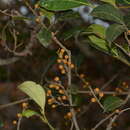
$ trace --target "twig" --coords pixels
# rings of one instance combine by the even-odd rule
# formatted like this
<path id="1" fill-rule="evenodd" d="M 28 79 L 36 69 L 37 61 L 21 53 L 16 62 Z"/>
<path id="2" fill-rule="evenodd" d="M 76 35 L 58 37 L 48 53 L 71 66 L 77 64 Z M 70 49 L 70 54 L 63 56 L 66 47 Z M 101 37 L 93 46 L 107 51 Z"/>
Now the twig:
<path id="1" fill-rule="evenodd" d="M 22 116 L 20 116 L 18 120 L 17 129 L 18 130 L 20 130 L 20 126 L 22 118 Z"/>
<path id="2" fill-rule="evenodd" d="M 105 88 L 117 78 L 120 72 L 119 72 L 116 74 L 108 81 L 101 87 L 101 91 L 102 90 Z"/>
<path id="3" fill-rule="evenodd" d="M 11 57 L 13 58 L 1 59 L 0 57 L 0 66 L 7 65 L 15 62 L 19 60 L 21 58 L 15 57 Z"/>
<path id="4" fill-rule="evenodd" d="M 130 46 L 130 41 L 127 36 L 127 32 L 124 32 L 125 38 L 129 46 Z"/>
<path id="5" fill-rule="evenodd" d="M 52 38 L 61 48 L 65 50 L 69 57 L 69 58 L 68 62 L 71 63 L 71 51 L 66 48 L 55 36 L 55 33 L 52 32 Z M 80 129 L 77 122 L 76 115 L 74 108 L 70 108 L 70 110 L 72 114 L 72 120 L 74 124 L 76 130 L 80 130 Z M 71 68 L 69 65 L 68 70 L 67 76 L 68 78 L 68 88 L 71 87 Z M 73 106 L 72 97 L 71 92 L 69 95 L 69 100 L 70 106 Z"/>
<path id="6" fill-rule="evenodd" d="M 123 113 L 129 110 L 130 110 L 130 108 L 127 108 L 122 110 L 117 114 L 119 115 L 116 115 L 113 117 L 108 125 L 106 130 L 111 130 L 112 129 L 112 125 L 119 116 Z"/>
<path id="7" fill-rule="evenodd" d="M 112 129 L 112 125 L 116 119 L 118 115 L 116 115 L 112 118 L 110 118 L 110 122 L 107 127 L 106 130 L 111 130 Z"/>
<path id="8" fill-rule="evenodd" d="M 88 85 L 88 87 L 92 95 L 93 95 L 97 102 L 104 111 L 104 108 L 100 101 L 97 97 L 94 91 L 90 85 Z M 86 83 L 85 79 L 81 78 L 79 74 L 76 72 L 77 77 L 79 77 L 79 78 L 82 82 L 86 84 Z"/>
<path id="9" fill-rule="evenodd" d="M 25 98 L 23 99 L 9 103 L 8 104 L 0 105 L 0 110 L 14 105 L 19 104 L 23 102 L 25 102 L 32 99 L 28 98 Z"/>
<path id="10" fill-rule="evenodd" d="M 124 92 L 118 93 L 114 91 L 101 91 L 105 94 L 110 95 L 128 95 L 130 93 L 128 92 Z M 84 94 L 91 94 L 91 91 L 77 91 L 77 93 Z M 95 93 L 95 95 L 98 95 L 98 93 Z"/>
<path id="11" fill-rule="evenodd" d="M 116 112 L 114 112 L 112 113 L 105 118 L 103 119 L 97 124 L 96 125 L 95 127 L 90 130 L 95 130 L 106 121 L 113 116 Z"/>

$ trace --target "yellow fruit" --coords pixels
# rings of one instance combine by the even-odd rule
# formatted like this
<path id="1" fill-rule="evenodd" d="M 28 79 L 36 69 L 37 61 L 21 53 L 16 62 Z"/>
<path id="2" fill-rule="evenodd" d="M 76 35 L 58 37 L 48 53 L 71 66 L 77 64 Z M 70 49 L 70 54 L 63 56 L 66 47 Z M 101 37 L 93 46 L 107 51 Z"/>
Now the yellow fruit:
<path id="1" fill-rule="evenodd" d="M 37 4 L 35 4 L 35 8 L 39 8 L 39 5 Z"/>
<path id="2" fill-rule="evenodd" d="M 67 55 L 65 55 L 64 58 L 67 59 L 70 57 Z"/>
<path id="3" fill-rule="evenodd" d="M 67 60 L 65 59 L 63 59 L 63 63 L 66 64 L 67 64 Z"/>
<path id="4" fill-rule="evenodd" d="M 72 113 L 70 112 L 68 112 L 66 116 L 68 117 L 66 118 L 72 118 Z"/>
<path id="5" fill-rule="evenodd" d="M 62 96 L 62 100 L 67 100 L 67 97 L 66 96 Z"/>
<path id="6" fill-rule="evenodd" d="M 91 102 L 94 102 L 92 103 L 96 102 L 96 99 L 95 98 L 91 98 Z"/>
<path id="7" fill-rule="evenodd" d="M 64 66 L 63 65 L 59 65 L 59 67 L 58 68 L 62 70 L 63 68 L 64 70 Z"/>
<path id="8" fill-rule="evenodd" d="M 57 63 L 61 63 L 62 60 L 61 59 L 57 59 Z"/>
<path id="9" fill-rule="evenodd" d="M 47 95 L 51 95 L 52 93 L 51 89 L 50 91 L 49 89 L 47 92 Z"/>
<path id="10" fill-rule="evenodd" d="M 17 123 L 17 121 L 15 120 L 12 122 L 15 126 Z"/>
<path id="11" fill-rule="evenodd" d="M 38 23 L 40 23 L 40 18 L 39 17 L 34 20 Z"/>
<path id="12" fill-rule="evenodd" d="M 65 69 L 61 70 L 61 74 L 65 74 L 67 72 L 64 70 Z"/>
<path id="13" fill-rule="evenodd" d="M 54 108 L 58 107 L 54 104 L 50 107 Z"/>
<path id="14" fill-rule="evenodd" d="M 84 78 L 86 76 L 84 74 L 80 74 L 80 78 Z"/>
<path id="15" fill-rule="evenodd" d="M 128 84 L 125 82 L 122 83 L 123 87 L 124 86 Z"/>
<path id="16" fill-rule="evenodd" d="M 54 86 L 55 85 L 51 84 L 50 83 L 49 88 L 54 88 Z"/>
<path id="17" fill-rule="evenodd" d="M 97 93 L 99 93 L 100 89 L 99 88 L 95 88 L 94 91 Z"/>
<path id="18" fill-rule="evenodd" d="M 60 102 L 62 100 L 61 97 L 57 97 L 57 98 Z"/>
<path id="19" fill-rule="evenodd" d="M 23 108 L 27 108 L 28 107 L 28 103 L 23 102 L 22 105 Z"/>
<path id="20" fill-rule="evenodd" d="M 59 86 L 55 86 L 55 89 L 58 90 L 61 88 Z"/>
<path id="21" fill-rule="evenodd" d="M 59 81 L 61 79 L 59 77 L 55 77 L 54 80 L 55 81 Z"/>
<path id="22" fill-rule="evenodd" d="M 63 49 L 61 49 L 60 52 L 64 53 L 66 51 Z"/>
<path id="23" fill-rule="evenodd" d="M 116 109 L 115 112 L 118 113 L 121 111 L 118 109 Z"/>
<path id="24" fill-rule="evenodd" d="M 73 65 L 75 64 L 72 64 L 70 66 L 72 70 L 75 66 Z"/>
<path id="25" fill-rule="evenodd" d="M 21 113 L 17 113 L 17 116 L 18 118 L 22 116 Z"/>
<path id="26" fill-rule="evenodd" d="M 85 85 L 88 86 L 90 85 L 89 82 L 85 82 Z"/>
<path id="27" fill-rule="evenodd" d="M 61 88 L 59 91 L 60 94 L 64 94 L 64 92 Z"/>
<path id="28" fill-rule="evenodd" d="M 54 101 L 51 97 L 49 100 L 48 98 L 48 103 L 49 105 L 53 103 Z"/>
<path id="29" fill-rule="evenodd" d="M 101 91 L 99 94 L 99 97 L 103 97 L 104 95 L 103 91 L 102 93 Z"/>

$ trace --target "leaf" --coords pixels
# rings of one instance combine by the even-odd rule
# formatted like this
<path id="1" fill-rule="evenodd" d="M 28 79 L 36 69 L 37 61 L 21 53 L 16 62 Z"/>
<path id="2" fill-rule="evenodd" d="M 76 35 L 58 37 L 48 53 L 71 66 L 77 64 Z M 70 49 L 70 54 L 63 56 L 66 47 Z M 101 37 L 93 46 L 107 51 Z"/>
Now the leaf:
<path id="1" fill-rule="evenodd" d="M 109 43 L 105 41 L 105 40 L 95 36 L 96 35 L 92 35 L 88 36 L 91 42 L 89 42 L 90 45 L 99 50 L 117 59 L 121 61 L 129 66 L 130 66 L 130 57 L 126 54 L 127 52 L 124 53 L 124 51 L 122 51 L 122 48 L 114 44 L 113 44 L 110 49 L 109 44 Z"/>
<path id="2" fill-rule="evenodd" d="M 109 43 L 113 42 L 118 36 L 122 34 L 125 30 L 124 26 L 119 24 L 113 24 L 109 26 L 106 31 L 106 38 Z"/>
<path id="3" fill-rule="evenodd" d="M 30 97 L 40 106 L 43 111 L 45 107 L 46 98 L 45 93 L 45 92 L 43 88 L 43 87 L 38 84 L 34 83 L 36 82 L 30 81 L 26 81 L 24 82 L 18 86 L 19 89 L 25 93 Z"/>
<path id="4" fill-rule="evenodd" d="M 64 40 L 65 41 L 72 37 L 73 37 L 78 33 L 82 32 L 84 30 L 85 29 L 81 27 L 74 27 L 70 29 L 63 32 L 62 37 Z"/>
<path id="5" fill-rule="evenodd" d="M 40 8 L 40 15 L 43 16 L 44 16 L 50 20 L 53 18 L 54 14 L 54 13 L 46 10 L 42 8 Z"/>
<path id="6" fill-rule="evenodd" d="M 74 106 L 80 106 L 82 102 L 83 99 L 82 98 L 80 95 L 72 95 L 73 103 Z"/>
<path id="7" fill-rule="evenodd" d="M 72 84 L 70 90 L 69 88 L 70 92 L 71 93 L 74 95 L 76 95 L 78 92 L 78 86 L 74 84 Z"/>
<path id="8" fill-rule="evenodd" d="M 37 37 L 39 41 L 44 47 L 48 47 L 50 45 L 51 41 L 51 32 L 44 28 L 43 28 L 38 32 Z"/>
<path id="9" fill-rule="evenodd" d="M 130 14 L 126 15 L 125 14 L 124 19 L 125 24 L 129 29 L 130 27 Z"/>
<path id="10" fill-rule="evenodd" d="M 49 10 L 56 11 L 62 11 L 71 9 L 77 7 L 84 5 L 88 6 L 89 5 L 91 4 L 86 0 L 41 0 L 40 4 L 41 6 L 42 7 Z"/>
<path id="11" fill-rule="evenodd" d="M 68 21 L 74 19 L 80 18 L 81 17 L 78 12 L 75 12 L 71 10 L 71 11 L 64 12 L 58 13 L 56 15 L 56 20 L 61 21 Z"/>
<path id="12" fill-rule="evenodd" d="M 103 105 L 106 113 L 107 112 L 112 111 L 121 106 L 123 102 L 123 100 L 118 97 L 113 96 L 110 96 L 106 97 L 103 103 Z"/>
<path id="13" fill-rule="evenodd" d="M 89 37 L 89 38 L 92 42 L 93 43 L 92 46 L 93 46 L 97 49 L 99 49 L 99 50 L 104 52 L 108 54 L 109 54 L 110 49 L 108 47 L 108 43 L 104 40 L 95 36 L 96 35 L 92 35 L 90 36 Z"/>
<path id="14" fill-rule="evenodd" d="M 109 4 L 104 4 L 102 5 L 97 6 L 99 7 L 94 8 L 92 12 L 91 13 L 92 16 L 97 17 L 102 19 L 116 22 L 121 24 L 125 23 L 123 21 L 123 16 L 119 10 L 113 6 Z"/>
<path id="15" fill-rule="evenodd" d="M 125 3 L 130 4 L 130 1 L 128 0 L 123 0 Z"/>
<path id="16" fill-rule="evenodd" d="M 31 117 L 35 115 L 39 115 L 40 114 L 32 110 L 28 109 L 29 110 L 26 110 L 22 112 L 22 116 L 26 117 L 27 118 Z"/>
<path id="17" fill-rule="evenodd" d="M 102 1 L 110 4 L 116 7 L 116 0 L 100 0 Z"/>
<path id="18" fill-rule="evenodd" d="M 105 35 L 106 29 L 104 26 L 96 24 L 93 24 L 91 25 L 87 28 L 86 33 L 90 34 L 94 34 L 99 37 L 105 39 Z"/>

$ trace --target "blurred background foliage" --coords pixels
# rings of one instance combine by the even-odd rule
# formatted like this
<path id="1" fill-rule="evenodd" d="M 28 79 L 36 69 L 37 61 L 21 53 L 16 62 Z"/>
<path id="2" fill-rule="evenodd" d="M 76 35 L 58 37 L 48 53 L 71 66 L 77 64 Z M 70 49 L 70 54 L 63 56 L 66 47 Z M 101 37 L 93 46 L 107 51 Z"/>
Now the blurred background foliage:
<path id="1" fill-rule="evenodd" d="M 116 88 L 121 87 L 122 82 L 126 82 L 129 86 L 130 82 L 130 71 L 129 66 L 108 55 L 101 52 L 92 47 L 88 44 L 89 40 L 85 40 L 83 35 L 80 40 L 83 42 L 79 43 L 73 36 L 79 31 L 83 31 L 90 25 L 93 23 L 102 25 L 107 28 L 113 22 L 105 21 L 93 17 L 88 14 L 93 10 L 89 7 L 82 6 L 73 10 L 57 12 L 47 12 L 41 9 L 42 16 L 40 15 L 36 15 L 32 10 L 38 1 L 34 0 L 1 0 L 0 3 L 0 59 L 0 63 L 4 63 L 2 60 L 17 58 L 16 62 L 12 62 L 11 64 L 5 64 L 0 66 L 0 104 L 5 104 L 17 100 L 21 99 L 25 97 L 17 88 L 18 84 L 26 80 L 30 80 L 35 81 L 39 83 L 45 84 L 46 80 L 50 80 L 57 75 L 64 81 L 66 80 L 65 76 L 60 74 L 58 70 L 58 66 L 56 62 L 57 58 L 57 50 L 60 48 L 52 41 L 48 41 L 54 44 L 45 45 L 48 47 L 44 47 L 36 38 L 31 39 L 33 35 L 37 35 L 40 29 L 39 22 L 37 18 L 44 20 L 46 26 L 52 26 L 52 30 L 59 32 L 58 37 L 66 47 L 70 49 L 72 53 L 72 58 L 73 62 L 77 67 L 79 73 L 84 73 L 88 80 L 94 88 L 100 88 L 114 76 L 117 75 L 113 82 L 110 83 L 106 90 L 110 90 L 115 91 Z M 90 96 L 87 94 L 78 95 L 77 93 L 75 100 L 76 104 L 81 104 L 83 112 L 78 116 L 80 117 L 78 120 L 82 128 L 88 128 L 85 130 L 90 130 L 98 121 L 105 117 L 101 112 L 99 106 L 90 102 Z M 15 105 L 5 109 L 0 110 L 0 129 L 5 130 L 16 130 L 16 126 L 12 124 L 12 120 L 17 120 L 16 114 L 22 110 L 21 105 Z M 63 116 L 68 110 L 61 107 L 52 110 L 48 105 L 47 107 L 47 113 L 48 119 L 57 129 L 62 130 L 68 130 L 70 126 L 70 121 L 64 119 Z M 22 121 L 21 130 L 39 130 L 48 129 L 48 127 L 41 122 L 37 117 L 33 117 L 29 119 L 25 119 Z M 114 130 L 130 130 L 130 118 L 127 113 L 122 116 L 117 122 L 118 125 L 115 125 Z M 17 52 L 20 52 L 26 48 L 24 47 L 30 43 L 29 42 L 33 40 L 33 47 L 31 47 L 31 52 L 24 55 L 18 55 L 10 51 L 8 48 L 14 49 L 14 44 L 17 40 L 18 45 Z M 74 86 L 82 90 L 83 85 L 74 75 L 73 80 Z M 117 0 L 118 6 L 130 6 L 121 0 Z M 115 40 L 120 44 L 124 43 L 123 35 L 122 35 Z M 125 13 L 123 14 L 128 14 L 130 10 L 129 8 L 124 8 L 120 9 Z M 31 101 L 29 101 L 31 108 L 37 109 L 36 105 Z M 105 122 L 99 130 L 104 130 L 106 125 Z M 94 0 L 92 1 L 97 5 L 102 2 Z M 120 97 L 124 98 L 123 96 Z"/>

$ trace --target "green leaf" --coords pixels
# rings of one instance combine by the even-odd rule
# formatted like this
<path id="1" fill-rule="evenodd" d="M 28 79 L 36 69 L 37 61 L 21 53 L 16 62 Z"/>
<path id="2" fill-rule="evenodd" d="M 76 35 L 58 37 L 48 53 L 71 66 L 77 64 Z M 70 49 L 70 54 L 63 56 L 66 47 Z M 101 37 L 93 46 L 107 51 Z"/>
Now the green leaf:
<path id="1" fill-rule="evenodd" d="M 82 98 L 80 95 L 72 95 L 73 103 L 74 106 L 80 106 L 82 102 L 83 99 Z"/>
<path id="2" fill-rule="evenodd" d="M 44 16 L 50 20 L 53 18 L 54 14 L 54 13 L 46 10 L 42 8 L 40 8 L 40 15 L 43 16 Z"/>
<path id="3" fill-rule="evenodd" d="M 91 24 L 93 25 L 90 25 L 87 29 L 85 33 L 92 34 L 94 34 L 99 37 L 105 39 L 105 35 L 106 29 L 104 26 L 96 24 Z"/>
<path id="4" fill-rule="evenodd" d="M 42 5 L 40 6 L 49 10 L 56 11 L 62 11 L 71 9 L 77 7 L 84 5 L 88 5 L 87 6 L 91 4 L 86 0 L 41 0 L 40 5 Z"/>
<path id="5" fill-rule="evenodd" d="M 125 3 L 130 4 L 130 1 L 128 0 L 123 0 Z"/>
<path id="6" fill-rule="evenodd" d="M 106 97 L 103 103 L 103 105 L 106 113 L 107 112 L 112 111 L 121 106 L 123 102 L 123 100 L 118 97 L 113 96 L 110 96 Z"/>
<path id="7" fill-rule="evenodd" d="M 106 31 L 106 38 L 109 43 L 113 42 L 118 36 L 122 34 L 125 30 L 124 26 L 119 24 L 113 24 L 109 26 Z"/>
<path id="8" fill-rule="evenodd" d="M 26 110 L 22 112 L 22 116 L 26 117 L 27 118 L 31 117 L 35 115 L 39 115 L 40 114 L 32 110 L 28 109 L 29 110 Z"/>
<path id="9" fill-rule="evenodd" d="M 37 38 L 41 44 L 45 47 L 48 47 L 50 45 L 51 41 L 51 32 L 44 28 L 43 28 L 38 32 L 37 37 Z"/>
<path id="10" fill-rule="evenodd" d="M 89 38 L 93 44 L 90 44 L 93 46 L 97 49 L 106 53 L 109 54 L 110 49 L 108 47 L 108 43 L 104 40 L 95 36 L 96 35 L 90 35 Z"/>
<path id="11" fill-rule="evenodd" d="M 100 0 L 102 1 L 110 4 L 116 7 L 116 0 Z"/>
<path id="12" fill-rule="evenodd" d="M 126 15 L 125 14 L 124 19 L 125 24 L 129 29 L 130 27 L 130 14 Z"/>
<path id="13" fill-rule="evenodd" d="M 93 16 L 106 20 L 108 20 L 123 24 L 124 23 L 123 20 L 123 16 L 119 10 L 113 6 L 109 4 L 105 4 L 101 5 L 97 6 L 99 7 L 94 8 L 94 9 L 91 14 Z"/>
<path id="14" fill-rule="evenodd" d="M 80 17 L 79 13 L 75 12 L 71 10 L 72 11 L 63 12 L 57 13 L 56 16 L 56 20 L 61 21 L 67 21 L 80 18 L 81 16 Z"/>
<path id="15" fill-rule="evenodd" d="M 78 33 L 82 32 L 84 30 L 85 29 L 81 27 L 74 27 L 70 29 L 63 32 L 62 37 L 65 41 L 72 37 L 73 37 Z"/>
<path id="16" fill-rule="evenodd" d="M 25 93 L 30 97 L 40 106 L 43 111 L 44 111 L 46 99 L 45 91 L 42 86 L 39 86 L 41 85 L 34 83 L 36 82 L 30 81 L 26 81 L 24 82 L 18 86 L 19 89 Z"/>
<path id="17" fill-rule="evenodd" d="M 109 43 L 105 41 L 105 40 L 95 36 L 96 35 L 92 35 L 88 36 L 91 42 L 89 42 L 90 45 L 99 50 L 117 59 L 121 61 L 129 66 L 130 66 L 130 57 L 125 53 L 128 53 L 123 51 L 125 50 L 122 50 L 122 48 L 114 44 L 113 44 L 110 49 L 109 44 Z"/>

